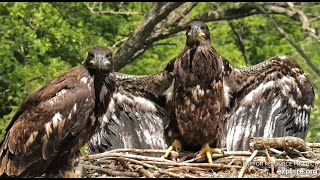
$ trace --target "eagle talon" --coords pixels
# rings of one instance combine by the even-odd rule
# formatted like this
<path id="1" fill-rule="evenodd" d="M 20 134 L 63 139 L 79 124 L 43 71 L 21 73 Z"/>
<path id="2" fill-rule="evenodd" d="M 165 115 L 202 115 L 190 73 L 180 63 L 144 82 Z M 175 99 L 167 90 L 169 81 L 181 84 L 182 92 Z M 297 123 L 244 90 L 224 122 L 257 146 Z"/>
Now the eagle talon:
<path id="1" fill-rule="evenodd" d="M 78 178 L 79 176 L 73 171 L 67 171 L 64 175 L 65 178 Z"/>
<path id="2" fill-rule="evenodd" d="M 201 149 L 197 155 L 197 157 L 199 157 L 205 154 L 207 156 L 208 162 L 209 164 L 213 164 L 212 157 L 211 153 L 224 154 L 224 151 L 222 149 L 216 148 L 210 148 L 209 144 L 207 143 L 203 145 Z"/>
<path id="3" fill-rule="evenodd" d="M 181 144 L 179 140 L 175 139 L 171 146 L 167 149 L 163 157 L 166 158 L 168 158 L 169 155 L 172 150 L 177 151 L 175 152 L 180 152 L 181 146 Z"/>

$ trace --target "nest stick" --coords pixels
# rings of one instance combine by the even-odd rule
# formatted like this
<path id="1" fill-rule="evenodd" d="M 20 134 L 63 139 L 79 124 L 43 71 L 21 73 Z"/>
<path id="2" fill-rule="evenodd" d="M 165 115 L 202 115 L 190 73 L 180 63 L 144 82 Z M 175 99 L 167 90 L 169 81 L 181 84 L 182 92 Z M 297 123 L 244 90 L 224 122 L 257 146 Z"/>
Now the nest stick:
<path id="1" fill-rule="evenodd" d="M 246 169 L 248 165 L 248 163 L 250 163 L 254 158 L 257 154 L 258 152 L 258 150 L 255 150 L 252 154 L 243 165 L 243 166 L 238 176 L 238 178 L 242 178 Z"/>
<path id="2" fill-rule="evenodd" d="M 121 172 L 112 170 L 98 166 L 90 165 L 83 165 L 84 169 L 88 169 L 100 171 L 107 174 L 107 175 L 114 176 L 122 176 L 135 177 L 139 177 L 139 174 L 135 172 Z"/>
<path id="3" fill-rule="evenodd" d="M 281 148 L 285 150 L 287 150 L 290 148 L 296 149 L 302 152 L 306 151 L 310 148 L 306 145 L 306 142 L 302 139 L 297 137 L 287 136 L 285 137 L 270 138 L 256 137 L 252 137 L 250 140 L 250 147 L 254 149 L 265 150 L 263 149 L 272 148 Z"/>

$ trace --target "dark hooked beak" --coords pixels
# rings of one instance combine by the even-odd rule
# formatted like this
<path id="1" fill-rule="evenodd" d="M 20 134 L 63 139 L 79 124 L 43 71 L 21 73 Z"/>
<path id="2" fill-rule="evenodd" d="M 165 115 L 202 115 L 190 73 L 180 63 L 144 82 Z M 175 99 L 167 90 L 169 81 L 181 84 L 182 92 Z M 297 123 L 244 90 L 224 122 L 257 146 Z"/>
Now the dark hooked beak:
<path id="1" fill-rule="evenodd" d="M 205 35 L 202 31 L 200 27 L 198 26 L 192 26 L 190 32 L 189 31 L 188 36 L 192 36 L 193 38 L 200 37 L 204 37 Z"/>
<path id="2" fill-rule="evenodd" d="M 110 60 L 106 59 L 105 55 L 101 54 L 97 55 L 96 54 L 95 60 L 97 64 L 97 68 L 100 70 L 107 70 L 107 71 L 111 70 L 111 64 Z"/>

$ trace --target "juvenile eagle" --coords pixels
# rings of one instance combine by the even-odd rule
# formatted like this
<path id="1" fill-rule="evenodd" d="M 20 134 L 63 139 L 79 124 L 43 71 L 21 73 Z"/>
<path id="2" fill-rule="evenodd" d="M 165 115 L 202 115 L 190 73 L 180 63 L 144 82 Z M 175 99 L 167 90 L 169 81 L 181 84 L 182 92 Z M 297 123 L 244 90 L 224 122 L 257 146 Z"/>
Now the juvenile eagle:
<path id="1" fill-rule="evenodd" d="M 213 148 L 211 150 L 210 146 L 221 147 L 225 145 L 225 138 L 226 134 L 225 123 L 223 118 L 226 111 L 224 94 L 223 71 L 223 60 L 212 46 L 210 38 L 210 33 L 207 25 L 200 21 L 196 21 L 189 24 L 186 34 L 187 38 L 186 42 L 186 46 L 182 52 L 178 55 L 174 64 L 174 69 L 173 76 L 174 76 L 171 105 L 172 107 L 171 123 L 177 126 L 178 132 L 174 132 L 174 142 L 171 146 L 175 149 L 180 149 L 180 139 L 187 145 L 197 146 L 202 145 L 201 149 L 198 156 L 207 155 L 209 163 L 212 163 L 211 152 L 221 152 L 219 149 Z M 166 152 L 165 157 L 169 154 Z"/>
<path id="2" fill-rule="evenodd" d="M 95 132 L 100 125 L 101 120 L 100 116 L 106 112 L 110 97 L 110 92 L 113 88 L 108 78 L 113 66 L 112 56 L 109 49 L 102 47 L 96 47 L 91 49 L 84 64 L 73 68 L 34 92 L 22 103 L 7 128 L 4 140 L 0 143 L 0 175 L 14 177 L 35 177 L 40 176 L 44 173 L 49 176 L 68 177 L 75 175 L 72 172 L 73 168 L 72 161 L 80 149 L 90 138 Z"/>
<path id="3" fill-rule="evenodd" d="M 153 148 L 166 147 L 168 141 L 174 145 L 170 148 L 177 150 L 181 148 L 181 142 L 184 147 L 196 149 L 198 145 L 206 144 L 202 153 L 209 150 L 208 143 L 218 147 L 226 146 L 228 150 L 248 150 L 250 137 L 256 136 L 265 137 L 272 137 L 293 136 L 305 139 L 309 125 L 310 113 L 315 97 L 312 85 L 307 76 L 295 61 L 285 56 L 275 56 L 257 65 L 245 68 L 235 68 L 215 50 L 211 43 L 208 27 L 202 22 L 190 22 L 187 31 L 186 48 L 174 59 L 169 63 L 165 70 L 155 75 L 136 76 L 114 73 L 118 88 L 126 91 L 126 95 L 129 99 L 116 96 L 113 104 L 108 107 L 108 113 L 105 118 L 110 124 L 114 118 L 118 123 L 107 125 L 90 140 L 89 145 L 92 154 L 116 148 L 145 148 L 141 144 L 148 145 Z M 143 107 L 155 107 L 154 111 L 143 111 Z M 139 137 L 139 133 L 144 135 L 139 138 L 130 138 L 130 134 Z M 129 128 L 131 132 L 123 131 L 123 127 Z M 142 96 L 144 103 L 137 103 Z M 159 146 L 159 142 L 166 142 Z M 130 106 L 125 103 L 130 101 Z"/>
<path id="4" fill-rule="evenodd" d="M 121 148 L 164 149 L 166 148 L 169 140 L 164 132 L 169 122 L 168 113 L 166 109 L 166 98 L 165 91 L 172 85 L 172 80 L 173 60 L 162 72 L 152 75 L 129 75 L 115 72 L 111 74 L 115 86 L 115 90 L 111 97 L 110 103 L 106 112 L 103 116 L 104 121 L 103 122 L 101 131 L 95 134 L 88 143 L 90 154 L 101 153 L 113 149 Z"/>

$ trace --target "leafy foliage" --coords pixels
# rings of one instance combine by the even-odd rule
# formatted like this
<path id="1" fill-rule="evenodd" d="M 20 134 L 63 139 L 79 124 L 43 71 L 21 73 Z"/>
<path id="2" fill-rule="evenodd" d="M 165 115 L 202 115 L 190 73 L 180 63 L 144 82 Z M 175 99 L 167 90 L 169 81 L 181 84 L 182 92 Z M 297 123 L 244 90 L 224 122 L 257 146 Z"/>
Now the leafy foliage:
<path id="1" fill-rule="evenodd" d="M 104 10 L 117 12 L 124 11 L 138 12 L 138 15 L 118 15 L 94 13 L 85 5 L 91 6 L 94 4 L 86 3 L 67 2 L 61 3 L 57 2 L 49 3 L 28 3 L 17 2 L 13 3 L 0 3 L 0 35 L 1 39 L 0 50 L 0 136 L 3 135 L 5 129 L 17 108 L 27 96 L 50 80 L 84 61 L 87 51 L 96 44 L 111 47 L 124 38 L 130 36 L 139 25 L 145 13 L 149 10 L 153 3 L 131 2 L 110 2 L 96 4 Z M 312 111 L 308 141 L 320 140 L 320 94 L 320 78 L 309 66 L 300 55 L 276 29 L 272 23 L 263 15 L 254 15 L 242 19 L 232 20 L 236 28 L 241 29 L 241 33 L 249 59 L 249 64 L 256 64 L 276 55 L 287 55 L 295 59 L 309 76 L 314 86 L 316 94 L 315 107 Z M 183 31 L 174 36 L 157 42 L 141 56 L 132 63 L 123 68 L 121 72 L 132 74 L 149 74 L 159 72 L 164 68 L 168 61 L 175 57 L 183 49 L 185 38 Z M 220 54 L 226 58 L 236 67 L 244 67 L 246 63 L 236 41 L 236 37 L 227 21 L 217 21 L 208 23 L 211 30 L 211 38 L 214 45 Z M 320 67 L 318 56 L 320 44 L 304 33 L 301 24 L 287 17 L 276 15 L 275 17 L 283 28 L 288 32 L 290 37 L 298 43 L 310 57 L 315 65 Z M 193 17 L 203 12 L 218 8 L 216 3 L 202 3 L 198 4 L 187 16 Z M 313 3 L 302 3 L 301 8 L 310 14 L 320 12 L 320 5 Z M 320 28 L 319 21 L 310 19 L 312 27 Z M 225 8 L 230 7 L 233 3 L 218 3 L 219 7 Z"/>

